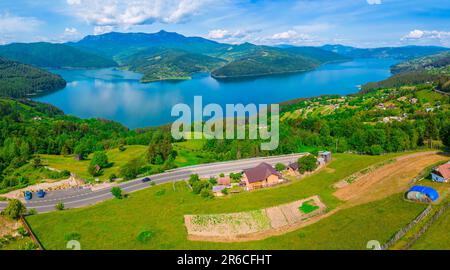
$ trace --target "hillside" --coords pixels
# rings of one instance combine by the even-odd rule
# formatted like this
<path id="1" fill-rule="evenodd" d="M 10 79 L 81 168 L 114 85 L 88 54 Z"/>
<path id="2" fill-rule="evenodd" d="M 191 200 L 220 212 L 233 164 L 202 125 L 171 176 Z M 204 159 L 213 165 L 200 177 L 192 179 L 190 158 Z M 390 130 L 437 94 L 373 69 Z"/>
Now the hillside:
<path id="1" fill-rule="evenodd" d="M 326 50 L 334 52 L 338 54 L 353 58 L 390 58 L 394 59 L 405 60 L 424 56 L 438 53 L 450 50 L 449 48 L 433 46 L 414 46 L 392 47 L 368 48 L 357 48 L 349 46 L 339 45 L 325 45 L 319 48 Z"/>
<path id="2" fill-rule="evenodd" d="M 437 54 L 423 57 L 404 62 L 398 64 L 391 67 L 391 72 L 395 74 L 397 73 L 415 71 L 428 71 L 433 73 L 450 74 L 450 52 L 444 52 Z"/>
<path id="3" fill-rule="evenodd" d="M 151 48 L 132 55 L 122 60 L 122 64 L 130 70 L 144 74 L 141 82 L 150 82 L 164 80 L 175 80 L 190 79 L 192 74 L 199 72 L 209 72 L 214 69 L 225 64 L 227 62 L 221 59 L 212 57 L 205 55 L 187 52 L 182 50 L 162 48 Z"/>
<path id="4" fill-rule="evenodd" d="M 181 49 L 188 52 L 195 53 L 206 54 L 228 47 L 228 45 L 222 44 L 206 39 L 198 37 L 186 37 L 177 33 L 162 31 L 155 33 L 123 33 L 113 32 L 100 35 L 94 35 L 88 36 L 76 43 L 69 43 L 68 45 L 78 48 L 86 49 L 103 55 L 112 58 L 119 57 L 123 58 L 129 56 L 138 52 L 138 51 L 148 49 L 154 47 L 161 47 L 175 49 Z"/>
<path id="5" fill-rule="evenodd" d="M 351 57 L 346 56 L 336 53 L 332 51 L 328 51 L 317 47 L 306 46 L 302 47 L 289 46 L 284 48 L 286 51 L 297 54 L 317 60 L 323 63 L 337 62 L 344 61 L 350 61 Z"/>
<path id="6" fill-rule="evenodd" d="M 226 65 L 213 71 L 212 76 L 217 79 L 227 79 L 251 77 L 298 72 L 308 71 L 317 67 L 320 65 L 320 61 L 292 53 L 279 49 L 261 46 L 249 53 L 234 61 L 233 61 Z"/>
<path id="7" fill-rule="evenodd" d="M 48 92 L 64 88 L 66 84 L 66 81 L 58 75 L 24 64 L 13 61 L 0 57 L 0 96 L 13 97 L 24 97 L 41 93 Z"/>
<path id="8" fill-rule="evenodd" d="M 15 61 L 41 67 L 64 68 L 101 68 L 118 66 L 114 61 L 113 61 L 104 57 L 68 46 L 63 44 L 56 44 L 41 42 L 37 43 L 16 43 L 0 46 L 0 56 L 2 56 Z"/>

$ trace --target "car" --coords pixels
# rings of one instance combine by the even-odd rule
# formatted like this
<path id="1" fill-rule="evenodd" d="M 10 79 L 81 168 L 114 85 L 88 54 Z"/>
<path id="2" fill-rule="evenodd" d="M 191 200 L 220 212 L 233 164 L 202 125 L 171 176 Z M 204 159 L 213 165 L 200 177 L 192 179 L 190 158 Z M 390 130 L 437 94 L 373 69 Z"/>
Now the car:
<path id="1" fill-rule="evenodd" d="M 149 177 L 145 177 L 147 178 L 143 178 L 142 181 L 144 183 L 152 181 Z"/>
<path id="2" fill-rule="evenodd" d="M 24 195 L 25 200 L 31 200 L 32 198 L 32 192 L 28 191 L 26 191 L 25 190 Z"/>
<path id="3" fill-rule="evenodd" d="M 39 190 L 37 193 L 38 198 L 44 198 L 46 194 L 46 192 L 42 190 Z"/>

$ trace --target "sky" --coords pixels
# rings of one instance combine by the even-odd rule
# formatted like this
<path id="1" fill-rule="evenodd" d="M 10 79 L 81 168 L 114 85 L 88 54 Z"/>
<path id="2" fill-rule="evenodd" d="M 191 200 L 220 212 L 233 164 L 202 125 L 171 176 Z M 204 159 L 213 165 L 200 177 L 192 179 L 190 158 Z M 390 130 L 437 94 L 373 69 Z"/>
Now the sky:
<path id="1" fill-rule="evenodd" d="M 112 31 L 125 32 L 146 32 L 151 33 L 163 30 L 179 33 L 188 36 L 200 36 L 220 42 L 236 44 L 246 42 L 269 45 L 288 44 L 303 46 L 316 46 L 326 44 L 341 44 L 359 47 L 371 47 L 417 45 L 436 45 L 450 47 L 450 0 L 444 0 L 214 0 L 33 0 L 0 0 L 0 45 L 15 42 L 58 42 L 77 41 L 88 35 L 96 35 Z"/>

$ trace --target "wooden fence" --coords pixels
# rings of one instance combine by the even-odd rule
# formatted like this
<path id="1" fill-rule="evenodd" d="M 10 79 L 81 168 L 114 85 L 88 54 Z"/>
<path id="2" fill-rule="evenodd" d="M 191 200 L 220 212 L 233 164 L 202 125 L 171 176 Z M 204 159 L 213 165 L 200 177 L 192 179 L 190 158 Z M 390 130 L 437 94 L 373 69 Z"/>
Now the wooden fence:
<path id="1" fill-rule="evenodd" d="M 40 250 L 44 250 L 44 249 L 40 242 L 31 229 L 29 225 L 23 216 L 20 216 L 19 220 L 20 220 L 24 227 L 27 231 L 34 243 L 38 245 L 38 249 Z"/>

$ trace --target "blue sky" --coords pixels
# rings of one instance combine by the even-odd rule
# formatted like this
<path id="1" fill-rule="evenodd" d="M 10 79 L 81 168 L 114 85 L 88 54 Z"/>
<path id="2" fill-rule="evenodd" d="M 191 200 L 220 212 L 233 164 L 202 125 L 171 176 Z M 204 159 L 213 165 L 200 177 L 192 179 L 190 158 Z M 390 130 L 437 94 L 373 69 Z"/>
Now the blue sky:
<path id="1" fill-rule="evenodd" d="M 446 0 L 275 0 L 97 0 L 18 0 L 12 1 L 0 0 L 0 43 L 43 41 L 62 42 L 78 40 L 86 35 L 99 34 L 112 31 L 129 32 L 155 32 L 162 29 L 177 32 L 189 36 L 201 36 L 222 42 L 233 43 L 248 42 L 271 45 L 277 44 L 316 45 L 337 43 L 361 47 L 397 46 L 410 44 L 425 45 L 438 45 L 450 47 L 450 1 Z"/>

